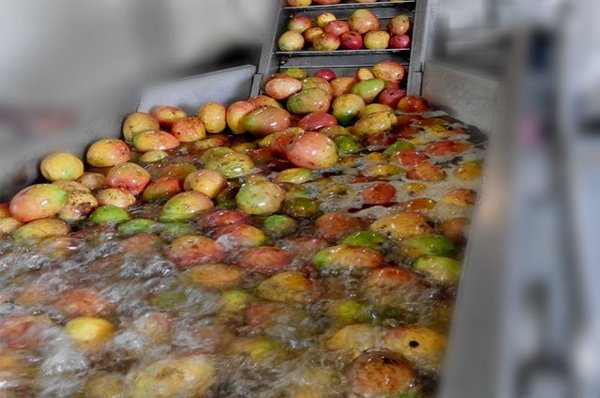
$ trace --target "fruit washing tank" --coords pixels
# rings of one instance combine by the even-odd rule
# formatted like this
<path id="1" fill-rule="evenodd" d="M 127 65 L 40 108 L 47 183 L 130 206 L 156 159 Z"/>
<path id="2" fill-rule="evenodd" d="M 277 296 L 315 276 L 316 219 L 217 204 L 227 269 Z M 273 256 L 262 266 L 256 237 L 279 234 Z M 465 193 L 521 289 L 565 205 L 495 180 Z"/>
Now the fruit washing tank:
<path id="1" fill-rule="evenodd" d="M 449 352 L 441 392 L 442 397 L 495 396 L 500 393 L 510 393 L 504 388 L 509 353 L 502 351 L 506 343 L 506 305 L 507 285 L 515 283 L 508 278 L 507 263 L 512 260 L 510 251 L 515 227 L 512 222 L 516 210 L 515 197 L 508 194 L 519 189 L 513 175 L 512 154 L 515 137 L 505 133 L 511 127 L 504 124 L 510 119 L 501 117 L 506 110 L 499 105 L 503 94 L 501 84 L 496 80 L 441 63 L 425 62 L 422 74 L 422 93 L 433 105 L 474 126 L 490 136 L 486 170 L 481 198 L 475 214 L 465 266 L 465 270 L 460 286 Z M 143 94 L 138 109 L 145 112 L 155 104 L 166 103 L 179 106 L 186 110 L 195 110 L 198 104 L 210 101 L 229 103 L 248 96 L 257 83 L 256 66 L 245 66 L 151 88 Z M 66 133 L 36 143 L 25 151 L 15 151 L 0 160 L 0 196 L 6 199 L 21 187 L 37 179 L 37 160 L 50 150 L 68 150 L 82 156 L 87 145 L 99 137 L 118 136 L 123 115 L 116 115 L 75 136 Z M 476 381 L 467 375 L 478 374 Z"/>

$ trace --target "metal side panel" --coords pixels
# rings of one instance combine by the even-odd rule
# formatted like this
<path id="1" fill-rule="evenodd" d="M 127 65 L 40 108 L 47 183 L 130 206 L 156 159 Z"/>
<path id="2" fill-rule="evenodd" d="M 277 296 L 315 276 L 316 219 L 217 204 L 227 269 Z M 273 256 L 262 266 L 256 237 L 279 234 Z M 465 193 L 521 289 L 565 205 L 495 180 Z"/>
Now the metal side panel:
<path id="1" fill-rule="evenodd" d="M 159 84 L 149 88 L 143 92 L 137 111 L 148 112 L 154 105 L 161 104 L 177 106 L 191 113 L 196 112 L 199 106 L 208 101 L 214 101 L 226 104 L 230 104 L 240 99 L 249 97 L 253 78 L 257 69 L 254 65 L 245 65 L 243 66 L 195 76 L 176 81 Z"/>
<path id="2" fill-rule="evenodd" d="M 439 107 L 466 123 L 476 126 L 484 132 L 492 132 L 494 116 L 495 114 L 500 83 L 492 78 L 466 71 L 450 65 L 434 62 L 425 62 L 422 87 L 422 95 L 430 101 L 434 106 Z"/>

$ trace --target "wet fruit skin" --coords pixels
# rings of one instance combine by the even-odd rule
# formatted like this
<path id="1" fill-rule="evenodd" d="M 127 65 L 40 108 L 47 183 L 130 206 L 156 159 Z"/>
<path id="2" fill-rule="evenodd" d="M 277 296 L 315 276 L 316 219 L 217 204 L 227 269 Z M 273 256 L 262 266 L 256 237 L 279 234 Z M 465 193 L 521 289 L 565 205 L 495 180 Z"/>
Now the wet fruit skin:
<path id="1" fill-rule="evenodd" d="M 140 166 L 134 163 L 127 162 L 116 166 L 111 169 L 107 175 L 107 181 L 109 185 L 114 188 L 120 188 L 130 192 L 134 195 L 139 195 L 150 182 L 151 178 L 150 173 Z"/>
<path id="2" fill-rule="evenodd" d="M 275 132 L 282 131 L 291 126 L 290 114 L 284 110 L 280 108 L 272 106 L 265 106 L 256 109 L 250 112 L 244 117 L 243 122 L 244 129 L 252 134 L 259 136 L 265 136 Z"/>
<path id="3" fill-rule="evenodd" d="M 348 377 L 350 381 L 349 392 L 349 396 L 366 397 L 400 396 L 410 391 L 416 379 L 416 375 L 407 361 L 400 356 L 391 352 L 382 351 L 365 354 L 358 358 L 352 365 L 348 372 Z"/>
<path id="4" fill-rule="evenodd" d="M 92 347 L 103 343 L 112 337 L 115 330 L 115 326 L 103 318 L 89 317 L 81 317 L 75 318 L 65 324 L 65 330 L 75 342 L 83 346 Z"/>
<path id="5" fill-rule="evenodd" d="M 163 222 L 181 222 L 188 221 L 192 219 L 201 212 L 212 208 L 214 205 L 211 199 L 202 193 L 193 191 L 180 193 L 174 196 L 165 203 L 160 216 L 160 220 Z"/>
<path id="6" fill-rule="evenodd" d="M 205 104 L 199 109 L 198 113 L 198 117 L 203 123 L 207 133 L 214 134 L 222 132 L 226 128 L 227 124 L 226 113 L 226 108 L 222 105 L 218 103 L 214 102 L 210 102 Z"/>
<path id="7" fill-rule="evenodd" d="M 363 229 L 363 223 L 358 219 L 344 213 L 335 212 L 333 213 L 326 213 L 319 217 L 315 222 L 315 231 L 316 235 L 332 242 L 336 242 L 345 236 Z"/>
<path id="8" fill-rule="evenodd" d="M 40 168 L 42 174 L 48 181 L 69 180 L 75 180 L 83 174 L 84 170 L 84 166 L 82 161 L 71 153 L 55 153 L 47 156 L 42 160 Z"/>
<path id="9" fill-rule="evenodd" d="M 207 264 L 195 267 L 186 270 L 181 276 L 182 280 L 195 285 L 201 286 L 205 288 L 218 290 L 231 289 L 237 286 L 242 282 L 244 275 L 242 271 L 238 267 L 222 264 Z"/>
<path id="10" fill-rule="evenodd" d="M 363 191 L 362 197 L 364 202 L 371 205 L 386 204 L 392 202 L 395 197 L 396 193 L 396 189 L 390 184 L 386 183 L 379 183 L 369 187 Z"/>
<path id="11" fill-rule="evenodd" d="M 401 240 L 405 238 L 431 233 L 433 229 L 428 223 L 426 218 L 418 213 L 408 212 L 403 212 L 381 218 L 370 225 L 370 230 L 376 232 L 386 235 L 395 240 Z"/>
<path id="12" fill-rule="evenodd" d="M 279 273 L 264 281 L 258 286 L 257 290 L 260 297 L 266 299 L 274 301 L 291 302 L 305 302 L 309 300 L 311 295 L 313 286 L 311 281 L 301 273 L 296 271 L 288 271 Z"/>
<path id="13" fill-rule="evenodd" d="M 124 121 L 122 129 L 123 135 L 126 141 L 131 142 L 135 134 L 145 131 L 152 131 L 159 130 L 160 126 L 158 119 L 154 116 L 148 113 L 136 112 L 128 115 Z"/>
<path id="14" fill-rule="evenodd" d="M 249 250 L 239 258 L 239 262 L 240 266 L 252 272 L 267 275 L 271 275 L 276 273 L 292 262 L 293 257 L 284 250 L 274 247 L 257 247 Z"/>
<path id="15" fill-rule="evenodd" d="M 304 167 L 310 169 L 319 169 L 332 167 L 337 163 L 338 159 L 337 147 L 333 141 L 323 134 L 314 132 L 307 132 L 297 136 L 288 144 L 286 153 L 289 160 L 295 165 L 299 167 Z"/>
<path id="16" fill-rule="evenodd" d="M 246 213 L 255 215 L 266 214 L 271 214 L 278 211 L 285 197 L 285 191 L 276 184 L 266 181 L 261 182 L 244 184 L 240 189 L 236 197 L 236 202 L 240 210 Z"/>
<path id="17" fill-rule="evenodd" d="M 91 145 L 86 154 L 86 159 L 88 164 L 95 167 L 110 167 L 129 161 L 131 157 L 131 152 L 127 144 L 121 140 L 113 139 L 102 139 Z"/>
<path id="18" fill-rule="evenodd" d="M 14 196 L 10 203 L 10 212 L 15 219 L 24 223 L 44 218 L 51 217 L 58 213 L 67 203 L 68 199 L 68 193 L 57 186 L 52 184 L 36 184 L 22 190 Z"/>
<path id="19" fill-rule="evenodd" d="M 176 239 L 167 249 L 166 256 L 174 262 L 179 269 L 186 269 L 196 265 L 210 263 L 220 263 L 224 258 L 226 253 L 223 247 L 213 240 L 207 237 L 191 235 L 187 235 Z"/>
<path id="20" fill-rule="evenodd" d="M 200 355 L 196 355 L 187 357 L 159 360 L 143 368 L 137 370 L 132 381 L 132 398 L 158 398 L 181 397 L 204 396 L 204 394 L 217 380 L 215 367 L 209 359 Z"/>
<path id="21" fill-rule="evenodd" d="M 28 223 L 20 227 L 14 232 L 13 237 L 17 242 L 26 243 L 36 243 L 45 238 L 57 236 L 65 236 L 69 234 L 71 228 L 64 222 L 54 218 L 47 218 L 43 219 L 39 219 Z"/>
<path id="22" fill-rule="evenodd" d="M 316 268 L 322 270 L 338 270 L 369 269 L 382 267 L 385 261 L 384 257 L 378 251 L 362 247 L 354 247 L 343 245 L 338 245 L 323 250 L 314 255 L 312 261 Z"/>

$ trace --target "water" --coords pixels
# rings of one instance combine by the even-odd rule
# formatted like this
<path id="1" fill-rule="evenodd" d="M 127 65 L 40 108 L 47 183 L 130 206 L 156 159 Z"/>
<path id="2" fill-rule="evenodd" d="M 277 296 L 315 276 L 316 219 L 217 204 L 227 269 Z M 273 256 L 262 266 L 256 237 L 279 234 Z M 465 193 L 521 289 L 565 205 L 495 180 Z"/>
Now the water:
<path id="1" fill-rule="evenodd" d="M 208 360 L 216 371 L 216 380 L 201 397 L 343 397 L 351 381 L 345 376 L 355 357 L 346 350 L 332 350 L 327 348 L 338 331 L 351 324 L 371 324 L 378 335 L 393 328 L 422 326 L 442 334 L 447 333 L 456 288 L 435 285 L 419 274 L 410 282 L 382 290 L 365 288 L 368 270 L 320 275 L 310 262 L 313 253 L 331 244 L 317 238 L 311 220 L 299 220 L 300 227 L 294 235 L 278 240 L 271 239 L 267 245 L 281 247 L 297 256 L 285 269 L 301 271 L 311 281 L 310 299 L 298 302 L 269 302 L 261 298 L 256 289 L 268 276 L 247 274 L 237 288 L 241 298 L 234 304 L 227 302 L 225 292 L 187 283 L 180 278 L 181 272 L 165 255 L 170 240 L 156 239 L 156 244 L 124 238 L 112 229 L 78 225 L 66 245 L 46 245 L 44 249 L 19 247 L 9 239 L 0 240 L 0 397 L 130 397 L 148 368 L 160 360 L 199 357 Z M 323 199 L 319 205 L 323 212 L 360 209 L 352 215 L 367 222 L 397 211 L 393 206 L 365 206 L 360 194 L 371 182 L 351 182 L 367 165 L 366 158 L 358 157 L 355 169 L 327 173 L 328 182 L 315 181 L 304 184 L 311 197 Z M 408 180 L 402 175 L 386 180 L 396 188 L 395 204 L 423 197 L 435 199 L 437 206 L 420 211 L 435 222 L 471 215 L 472 207 L 461 208 L 443 203 L 440 198 L 449 190 L 458 187 L 479 190 L 480 180 L 460 181 L 451 174 L 458 161 L 451 156 L 435 158 L 447 170 L 448 178 L 444 182 L 424 183 L 425 191 L 415 194 L 406 190 Z M 76 316 L 100 316 L 114 325 L 114 332 L 104 343 L 91 347 L 76 343 L 66 331 L 65 324 Z M 415 365 L 416 382 L 425 397 L 433 392 L 438 375 Z M 409 260 L 399 257 L 389 240 L 380 250 L 385 256 L 386 265 L 410 270 Z M 349 315 L 333 315 L 332 309 L 342 300 L 352 300 L 360 309 Z M 333 183 L 350 187 L 348 195 L 321 197 L 321 190 Z M 485 149 L 480 144 L 461 156 L 461 160 L 483 159 Z M 231 263 L 244 251 L 222 241 Z M 419 139 L 440 139 L 435 134 L 424 130 Z M 157 206 L 139 207 L 146 214 L 157 214 Z M 478 140 L 478 136 L 463 134 L 452 138 Z M 208 235 L 212 232 L 190 223 L 197 232 Z M 378 337 L 372 349 L 381 349 L 384 344 Z M 192 397 L 197 396 L 186 392 L 175 396 Z M 259 217 L 253 221 L 260 227 Z"/>

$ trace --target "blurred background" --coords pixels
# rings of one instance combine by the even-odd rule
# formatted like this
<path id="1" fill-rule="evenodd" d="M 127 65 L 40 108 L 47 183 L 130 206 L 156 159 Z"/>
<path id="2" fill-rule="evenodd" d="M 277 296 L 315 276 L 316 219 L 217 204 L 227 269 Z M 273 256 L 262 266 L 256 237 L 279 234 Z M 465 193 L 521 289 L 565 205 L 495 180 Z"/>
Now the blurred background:
<path id="1" fill-rule="evenodd" d="M 490 249 L 476 260 L 490 265 L 478 276 L 479 289 L 462 292 L 454 341 L 444 385 L 445 396 L 482 397 L 464 392 L 467 384 L 475 391 L 489 391 L 489 396 L 600 397 L 600 290 L 596 286 L 600 280 L 600 210 L 600 61 L 599 1 L 536 0 L 432 0 L 428 2 L 433 16 L 428 61 L 452 66 L 466 73 L 496 82 L 501 92 L 493 120 L 488 121 L 498 146 L 507 145 L 501 158 L 494 160 L 506 174 L 489 177 L 508 181 L 488 190 L 486 210 L 498 213 L 497 223 L 505 221 L 506 240 L 481 242 Z M 62 0 L 1 1 L 0 26 L 0 185 L 5 197 L 35 178 L 37 159 L 49 150 L 77 150 L 96 137 L 117 135 L 122 116 L 136 108 L 140 91 L 149 84 L 245 64 L 258 64 L 264 37 L 272 27 L 278 0 L 108 0 L 89 2 Z M 502 288 L 502 305 L 485 308 L 487 294 Z M 430 94 L 452 97 L 454 92 L 441 93 L 432 86 Z M 474 341 L 467 331 L 477 328 L 480 338 Z"/>

